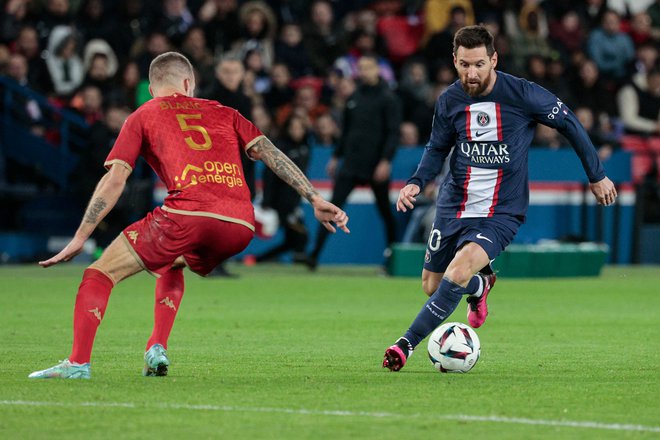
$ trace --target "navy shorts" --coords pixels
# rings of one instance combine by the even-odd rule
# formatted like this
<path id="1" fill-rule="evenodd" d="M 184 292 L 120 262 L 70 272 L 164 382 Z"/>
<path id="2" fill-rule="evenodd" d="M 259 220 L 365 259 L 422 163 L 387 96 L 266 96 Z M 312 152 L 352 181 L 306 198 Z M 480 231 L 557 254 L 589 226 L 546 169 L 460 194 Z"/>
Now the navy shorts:
<path id="1" fill-rule="evenodd" d="M 475 242 L 484 249 L 491 261 L 495 259 L 512 241 L 523 221 L 511 216 L 498 216 L 485 218 L 436 218 L 427 243 L 425 258 L 424 269 L 432 272 L 443 273 L 460 248 L 468 242 Z"/>

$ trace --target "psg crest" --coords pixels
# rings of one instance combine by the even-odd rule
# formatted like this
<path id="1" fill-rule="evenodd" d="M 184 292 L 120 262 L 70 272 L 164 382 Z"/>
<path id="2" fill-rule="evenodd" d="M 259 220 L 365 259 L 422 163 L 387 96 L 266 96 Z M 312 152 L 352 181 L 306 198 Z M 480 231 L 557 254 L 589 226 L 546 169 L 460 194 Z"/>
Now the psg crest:
<path id="1" fill-rule="evenodd" d="M 490 118 L 488 114 L 484 112 L 479 112 L 477 115 L 476 119 L 479 126 L 484 127 L 488 125 L 490 121 Z"/>

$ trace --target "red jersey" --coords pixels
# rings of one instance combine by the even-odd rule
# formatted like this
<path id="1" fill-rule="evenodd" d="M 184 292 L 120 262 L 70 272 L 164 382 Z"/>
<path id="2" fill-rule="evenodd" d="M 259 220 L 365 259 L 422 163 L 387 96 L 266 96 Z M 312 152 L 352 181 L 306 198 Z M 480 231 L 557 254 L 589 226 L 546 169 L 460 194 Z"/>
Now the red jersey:
<path id="1" fill-rule="evenodd" d="M 168 195 L 165 199 L 163 209 L 178 214 L 213 217 L 226 221 L 243 224 L 254 231 L 254 213 L 249 190 L 244 178 L 240 155 L 248 150 L 263 135 L 259 129 L 232 108 L 221 105 L 216 101 L 177 95 L 152 99 L 144 104 L 128 117 L 104 165 L 107 169 L 113 164 L 120 164 L 133 170 L 137 157 L 141 154 L 167 187 Z"/>

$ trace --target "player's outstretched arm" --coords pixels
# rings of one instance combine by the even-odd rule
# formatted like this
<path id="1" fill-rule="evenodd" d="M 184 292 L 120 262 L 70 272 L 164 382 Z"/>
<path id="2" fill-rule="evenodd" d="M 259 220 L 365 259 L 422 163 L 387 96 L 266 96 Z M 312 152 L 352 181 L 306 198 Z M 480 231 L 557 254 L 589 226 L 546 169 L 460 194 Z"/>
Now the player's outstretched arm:
<path id="1" fill-rule="evenodd" d="M 345 212 L 333 204 L 324 200 L 318 193 L 300 169 L 268 139 L 264 137 L 256 142 L 249 150 L 249 153 L 252 158 L 263 161 L 276 175 L 296 190 L 299 194 L 310 202 L 314 209 L 314 214 L 318 221 L 322 223 L 325 228 L 331 232 L 336 232 L 332 222 L 346 233 L 350 232 L 347 226 L 348 221 L 348 217 Z"/>
<path id="2" fill-rule="evenodd" d="M 609 178 L 606 177 L 601 180 L 595 183 L 590 183 L 590 188 L 596 199 L 599 204 L 606 206 L 612 205 L 614 203 L 617 196 L 617 192 L 615 187 L 613 183 Z"/>
<path id="3" fill-rule="evenodd" d="M 416 200 L 415 196 L 419 195 L 420 189 L 419 185 L 413 184 L 409 184 L 400 190 L 400 192 L 396 204 L 397 211 L 403 212 L 407 212 L 407 209 L 414 209 L 414 203 Z"/>
<path id="4" fill-rule="evenodd" d="M 40 261 L 39 265 L 43 267 L 48 267 L 62 262 L 66 262 L 70 260 L 81 252 L 85 242 L 105 216 L 110 212 L 117 202 L 122 193 L 131 170 L 119 164 L 114 164 L 106 174 L 100 179 L 87 207 L 81 223 L 73 238 L 61 252 L 46 261 Z"/>

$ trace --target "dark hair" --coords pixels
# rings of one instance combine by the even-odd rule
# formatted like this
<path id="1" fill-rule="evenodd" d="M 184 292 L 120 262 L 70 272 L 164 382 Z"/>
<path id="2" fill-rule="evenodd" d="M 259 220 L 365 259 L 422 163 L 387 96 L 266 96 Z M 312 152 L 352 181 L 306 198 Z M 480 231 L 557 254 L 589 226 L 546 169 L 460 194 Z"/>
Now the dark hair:
<path id="1" fill-rule="evenodd" d="M 458 48 L 462 46 L 467 49 L 471 49 L 485 46 L 488 56 L 490 57 L 495 53 L 494 44 L 494 39 L 491 33 L 483 26 L 479 25 L 473 26 L 466 26 L 457 31 L 454 37 L 453 50 L 456 55 Z"/>

